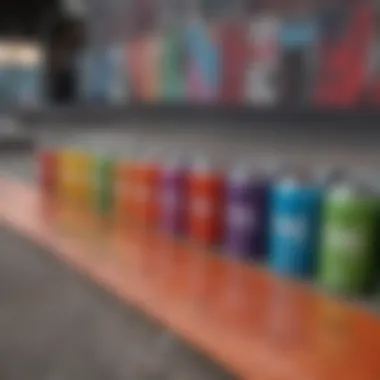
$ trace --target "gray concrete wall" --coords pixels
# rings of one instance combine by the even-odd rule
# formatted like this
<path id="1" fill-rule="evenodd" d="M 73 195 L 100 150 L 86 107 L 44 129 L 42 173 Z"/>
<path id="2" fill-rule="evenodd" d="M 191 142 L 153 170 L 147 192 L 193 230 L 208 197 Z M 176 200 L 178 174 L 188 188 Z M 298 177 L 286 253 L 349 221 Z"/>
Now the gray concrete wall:
<path id="1" fill-rule="evenodd" d="M 200 155 L 210 158 L 223 164 L 244 161 L 255 163 L 268 160 L 308 167 L 318 165 L 335 165 L 350 168 L 372 167 L 376 169 L 380 160 L 380 128 L 364 128 L 359 124 L 357 128 L 337 129 L 333 125 L 320 128 L 316 125 L 292 126 L 279 124 L 240 123 L 225 125 L 209 122 L 198 122 L 179 120 L 175 122 L 150 122 L 128 121 L 116 124 L 108 123 L 94 126 L 71 123 L 48 123 L 36 129 L 38 144 L 44 146 L 80 146 L 93 148 L 98 151 L 109 152 L 124 156 L 132 155 L 153 149 L 162 157 L 178 154 L 189 158 Z"/>

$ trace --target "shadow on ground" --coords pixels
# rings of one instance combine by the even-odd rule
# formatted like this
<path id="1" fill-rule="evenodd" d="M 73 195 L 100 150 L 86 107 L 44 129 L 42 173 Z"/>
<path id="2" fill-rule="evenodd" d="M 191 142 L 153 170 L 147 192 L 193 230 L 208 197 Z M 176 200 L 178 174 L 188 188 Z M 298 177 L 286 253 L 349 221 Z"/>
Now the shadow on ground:
<path id="1" fill-rule="evenodd" d="M 84 279 L 56 260 L 47 252 L 32 244 L 12 231 L 2 227 L 0 231 L 0 380 L 142 380 L 147 379 L 162 380 L 220 380 L 232 378 L 213 363 L 195 352 L 162 328 L 156 325 L 131 307 L 126 306 Z"/>

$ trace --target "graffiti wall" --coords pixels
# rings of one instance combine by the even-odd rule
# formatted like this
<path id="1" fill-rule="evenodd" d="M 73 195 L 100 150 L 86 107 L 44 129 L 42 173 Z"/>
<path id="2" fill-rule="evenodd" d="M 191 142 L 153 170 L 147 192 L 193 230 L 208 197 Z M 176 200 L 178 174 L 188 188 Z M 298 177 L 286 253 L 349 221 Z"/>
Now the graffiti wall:
<path id="1" fill-rule="evenodd" d="M 92 62 L 99 70 L 94 70 L 93 81 L 101 84 L 102 88 L 96 87 L 98 92 L 103 91 L 104 95 L 95 97 L 112 103 L 114 98 L 112 86 L 124 86 L 123 97 L 116 97 L 118 102 L 216 104 L 242 105 L 255 107 L 306 106 L 343 108 L 348 107 L 377 106 L 380 102 L 380 53 L 379 12 L 371 0 L 330 1 L 272 0 L 157 0 L 153 1 L 129 0 L 129 6 L 125 8 L 126 34 L 122 37 L 97 47 L 97 60 L 108 65 Z M 123 72 L 116 81 L 111 79 L 119 69 Z M 89 44 L 87 56 L 93 55 L 94 46 Z"/>

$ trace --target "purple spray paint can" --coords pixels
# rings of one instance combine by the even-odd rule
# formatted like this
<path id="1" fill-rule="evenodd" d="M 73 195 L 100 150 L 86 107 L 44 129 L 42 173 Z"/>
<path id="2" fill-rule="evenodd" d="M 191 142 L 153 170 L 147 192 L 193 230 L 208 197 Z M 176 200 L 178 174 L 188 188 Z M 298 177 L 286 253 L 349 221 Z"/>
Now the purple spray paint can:
<path id="1" fill-rule="evenodd" d="M 227 179 L 227 201 L 225 225 L 225 250 L 229 255 L 245 259 L 252 258 L 261 259 L 265 253 L 267 214 L 267 203 L 269 184 L 268 178 L 262 174 L 253 174 L 252 171 L 246 168 L 240 167 L 232 171 Z"/>
<path id="2" fill-rule="evenodd" d="M 172 234 L 180 234 L 184 231 L 185 225 L 186 190 L 186 185 L 187 171 L 184 165 L 177 161 L 172 161 L 163 165 L 161 174 L 160 209 L 160 223 L 163 231 Z"/>

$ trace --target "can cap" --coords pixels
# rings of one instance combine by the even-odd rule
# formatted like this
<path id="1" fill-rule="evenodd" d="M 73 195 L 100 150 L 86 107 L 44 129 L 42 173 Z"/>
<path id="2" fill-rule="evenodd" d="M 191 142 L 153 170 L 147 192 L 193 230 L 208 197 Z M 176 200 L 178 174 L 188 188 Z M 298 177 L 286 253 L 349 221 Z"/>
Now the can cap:
<path id="1" fill-rule="evenodd" d="M 140 153 L 136 155 L 137 161 L 142 164 L 146 164 L 157 163 L 160 161 L 160 156 L 159 149 L 155 147 L 156 148 L 149 148 Z"/>
<path id="2" fill-rule="evenodd" d="M 261 168 L 255 165 L 245 164 L 238 164 L 230 170 L 228 177 L 230 181 L 238 184 L 241 183 L 245 183 L 253 181 L 267 181 L 268 177 L 267 173 Z"/>
<path id="3" fill-rule="evenodd" d="M 163 170 L 166 172 L 174 172 L 180 170 L 185 167 L 184 159 L 178 155 L 172 155 L 170 156 L 164 160 L 163 165 Z"/>
<path id="4" fill-rule="evenodd" d="M 251 165 L 241 163 L 234 166 L 230 171 L 228 176 L 231 181 L 236 182 L 244 182 L 250 180 L 252 177 L 253 172 L 254 172 Z"/>
<path id="5" fill-rule="evenodd" d="M 342 170 L 338 168 L 334 168 L 330 166 L 322 165 L 321 166 L 317 166 L 314 170 L 314 177 L 317 184 L 324 186 L 344 180 L 346 176 Z"/>
<path id="6" fill-rule="evenodd" d="M 377 173 L 376 169 L 365 168 L 363 169 L 358 169 L 353 172 L 352 176 L 353 182 L 356 182 L 356 187 L 360 189 L 362 193 L 366 193 L 379 194 L 380 192 L 380 178 Z"/>
<path id="7" fill-rule="evenodd" d="M 345 201 L 349 199 L 351 199 L 351 197 L 357 193 L 356 188 L 353 184 L 351 184 L 348 182 L 341 182 L 333 187 L 330 191 L 328 195 L 328 196 L 331 200 L 332 197 L 335 201 Z"/>
<path id="8" fill-rule="evenodd" d="M 312 179 L 311 174 L 310 172 L 303 169 L 296 168 L 290 169 L 289 169 L 281 176 L 279 181 L 278 182 L 279 186 L 288 188 L 303 187 L 308 186 L 312 183 L 314 182 L 310 179 Z"/>
<path id="9" fill-rule="evenodd" d="M 360 181 L 350 179 L 350 180 L 341 181 L 333 186 L 328 193 L 328 197 L 333 200 L 337 202 L 344 202 L 350 200 L 354 197 L 367 197 L 371 198 L 376 196 L 377 192 L 367 184 Z"/>
<path id="10" fill-rule="evenodd" d="M 290 176 L 283 177 L 276 186 L 279 187 L 282 189 L 288 190 L 292 190 L 299 187 L 302 183 L 300 182 L 296 176 L 294 176 L 288 175 Z"/>
<path id="11" fill-rule="evenodd" d="M 276 177 L 278 176 L 282 174 L 280 173 L 290 172 L 289 164 L 277 157 L 272 157 L 264 161 L 260 165 L 264 174 L 268 177 Z"/>
<path id="12" fill-rule="evenodd" d="M 212 164 L 211 160 L 205 157 L 197 157 L 194 161 L 192 167 L 193 171 L 200 174 L 203 173 L 208 173 L 216 169 L 213 162 Z"/>

